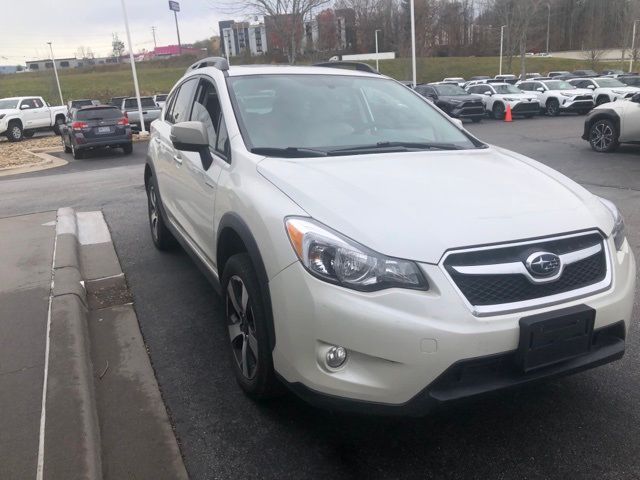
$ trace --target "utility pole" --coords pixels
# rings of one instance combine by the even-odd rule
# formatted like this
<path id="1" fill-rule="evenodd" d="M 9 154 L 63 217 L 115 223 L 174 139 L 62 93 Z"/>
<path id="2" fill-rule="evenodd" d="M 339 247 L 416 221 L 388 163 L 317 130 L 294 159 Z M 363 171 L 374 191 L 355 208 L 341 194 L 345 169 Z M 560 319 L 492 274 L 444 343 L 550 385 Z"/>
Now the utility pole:
<path id="1" fill-rule="evenodd" d="M 128 44 L 129 46 L 129 53 L 136 96 L 140 122 L 141 136 L 147 136 L 146 126 L 145 128 L 143 113 L 141 103 L 140 93 L 135 62 L 133 51 L 133 44 L 131 40 L 128 18 L 125 4 L 125 0 L 121 0 Z"/>
<path id="2" fill-rule="evenodd" d="M 157 49 L 156 34 L 156 27 L 154 26 L 151 27 L 153 38 L 154 46 L 154 50 Z"/>
<path id="3" fill-rule="evenodd" d="M 377 29 L 375 31 L 375 39 L 376 59 L 376 70 L 379 71 L 379 62 L 378 55 L 379 51 L 378 36 L 378 32 L 382 31 L 378 29 Z"/>
<path id="4" fill-rule="evenodd" d="M 551 8 L 550 3 L 547 3 L 548 11 L 547 33 L 546 42 L 546 50 L 547 56 L 549 53 L 550 31 L 550 26 Z"/>
<path id="5" fill-rule="evenodd" d="M 500 44 L 500 52 L 499 71 L 499 75 L 502 75 L 503 55 L 504 34 L 504 30 L 506 26 L 507 25 L 503 25 L 502 27 L 501 25 Z"/>
<path id="6" fill-rule="evenodd" d="M 53 65 L 54 72 L 61 104 L 62 105 L 64 105 L 64 102 L 61 90 L 57 69 L 53 52 L 52 47 L 52 42 L 46 42 L 49 46 L 51 55 L 51 58 Z"/>
<path id="7" fill-rule="evenodd" d="M 415 89 L 416 83 L 416 47 L 415 24 L 415 9 L 414 0 L 410 0 L 411 37 L 412 43 L 412 83 Z"/>
<path id="8" fill-rule="evenodd" d="M 633 66 L 635 54 L 635 48 L 636 30 L 637 24 L 639 20 L 635 20 L 633 24 L 632 40 L 631 51 L 631 56 L 629 69 L 629 73 L 633 72 Z"/>

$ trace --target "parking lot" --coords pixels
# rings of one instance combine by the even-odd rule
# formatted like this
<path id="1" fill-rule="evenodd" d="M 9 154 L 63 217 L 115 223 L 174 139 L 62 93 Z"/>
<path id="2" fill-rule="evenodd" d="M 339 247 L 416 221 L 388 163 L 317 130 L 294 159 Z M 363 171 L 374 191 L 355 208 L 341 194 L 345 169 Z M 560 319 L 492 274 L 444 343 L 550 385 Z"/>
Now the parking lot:
<path id="1" fill-rule="evenodd" d="M 66 205 L 81 210 L 102 210 L 111 231 L 119 259 L 131 289 L 140 326 L 191 477 L 196 478 L 452 478 L 512 479 L 519 478 L 640 478 L 640 417 L 638 305 L 627 343 L 627 353 L 621 361 L 571 377 L 501 393 L 443 408 L 424 418 L 384 418 L 336 414 L 312 408 L 292 395 L 264 404 L 256 404 L 242 394 L 233 377 L 221 301 L 185 252 L 161 253 L 153 248 L 149 233 L 143 177 L 146 144 L 138 142 L 131 157 L 118 152 L 77 161 L 62 153 L 69 164 L 61 168 L 0 179 L 0 217 L 52 210 Z M 569 176 L 591 191 L 616 202 L 626 216 L 628 242 L 640 254 L 640 147 L 623 146 L 616 154 L 595 154 L 581 138 L 584 117 L 563 116 L 554 118 L 539 117 L 507 123 L 490 120 L 465 126 L 482 140 L 533 157 Z"/>

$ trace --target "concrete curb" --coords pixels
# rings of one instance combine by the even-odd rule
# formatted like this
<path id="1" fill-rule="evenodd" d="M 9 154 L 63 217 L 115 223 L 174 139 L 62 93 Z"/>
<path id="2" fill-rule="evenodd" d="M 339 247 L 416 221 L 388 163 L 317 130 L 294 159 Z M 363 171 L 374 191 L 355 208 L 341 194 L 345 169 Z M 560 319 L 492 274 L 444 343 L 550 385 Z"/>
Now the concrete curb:
<path id="1" fill-rule="evenodd" d="M 80 266 L 77 222 L 75 212 L 71 209 L 60 209 L 57 216 L 56 245 L 54 253 L 48 378 L 46 397 L 46 418 L 44 435 L 43 478 L 59 479 L 102 478 L 100 435 L 95 394 L 88 328 L 88 303 Z"/>
<path id="2" fill-rule="evenodd" d="M 54 149 L 50 148 L 41 148 L 29 150 L 24 150 L 28 153 L 40 159 L 42 161 L 0 168 L 0 177 L 27 173 L 54 168 L 66 165 L 68 161 L 51 155 L 46 152 L 56 152 L 63 151 L 60 149 Z"/>

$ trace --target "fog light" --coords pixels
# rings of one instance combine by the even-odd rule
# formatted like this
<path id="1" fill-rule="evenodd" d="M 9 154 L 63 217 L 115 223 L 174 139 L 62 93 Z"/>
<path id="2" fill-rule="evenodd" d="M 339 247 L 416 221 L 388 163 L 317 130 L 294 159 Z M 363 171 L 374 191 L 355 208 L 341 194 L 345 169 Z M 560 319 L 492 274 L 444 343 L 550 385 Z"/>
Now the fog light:
<path id="1" fill-rule="evenodd" d="M 342 366 L 345 362 L 347 358 L 347 352 L 345 348 L 340 346 L 334 346 L 330 347 L 326 354 L 326 364 L 331 368 L 338 368 Z"/>

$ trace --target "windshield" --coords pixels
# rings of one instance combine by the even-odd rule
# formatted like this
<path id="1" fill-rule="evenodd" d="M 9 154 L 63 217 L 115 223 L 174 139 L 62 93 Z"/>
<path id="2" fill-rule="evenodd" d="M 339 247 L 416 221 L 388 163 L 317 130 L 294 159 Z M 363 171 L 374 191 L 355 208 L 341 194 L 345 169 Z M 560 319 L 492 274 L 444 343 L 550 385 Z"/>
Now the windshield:
<path id="1" fill-rule="evenodd" d="M 4 100 L 0 99 L 0 109 L 16 109 L 18 104 L 19 100 L 11 99 L 6 99 Z"/>
<path id="2" fill-rule="evenodd" d="M 79 120 L 101 120 L 121 118 L 123 115 L 119 109 L 115 108 L 96 108 L 94 109 L 91 108 L 87 109 L 83 109 L 76 112 L 75 118 Z"/>
<path id="3" fill-rule="evenodd" d="M 244 139 L 253 150 L 265 148 L 277 149 L 298 148 L 315 149 L 323 152 L 349 147 L 370 145 L 374 147 L 393 142 L 431 143 L 446 144 L 459 148 L 475 148 L 473 141 L 459 129 L 444 119 L 440 113 L 425 100 L 402 85 L 390 79 L 337 75 L 319 75 L 277 74 L 228 77 L 228 86 L 235 100 L 236 115 L 241 118 Z"/>
<path id="4" fill-rule="evenodd" d="M 449 96 L 468 95 L 468 94 L 464 89 L 457 85 L 449 84 L 433 85 L 434 89 L 435 88 L 439 95 Z"/>
<path id="5" fill-rule="evenodd" d="M 615 79 L 603 78 L 599 78 L 594 80 L 595 83 L 600 87 L 610 88 L 617 87 L 625 87 L 626 85 L 619 81 Z"/>
<path id="6" fill-rule="evenodd" d="M 164 95 L 165 94 L 161 95 L 156 95 L 156 101 L 165 101 L 168 95 Z"/>
<path id="7" fill-rule="evenodd" d="M 141 97 L 141 106 L 144 107 L 156 107 L 156 105 L 152 97 Z M 124 108 L 129 109 L 129 108 L 133 109 L 137 108 L 137 102 L 136 98 L 130 98 L 125 100 Z"/>
<path id="8" fill-rule="evenodd" d="M 543 83 L 548 87 L 549 90 L 568 90 L 575 89 L 576 87 L 565 81 L 557 80 L 553 80 L 551 81 L 547 81 Z"/>
<path id="9" fill-rule="evenodd" d="M 640 86 L 640 77 L 621 77 L 620 81 L 629 86 Z"/>
<path id="10" fill-rule="evenodd" d="M 492 85 L 492 86 L 495 90 L 497 94 L 518 94 L 523 93 L 521 90 L 516 87 L 512 85 Z"/>

